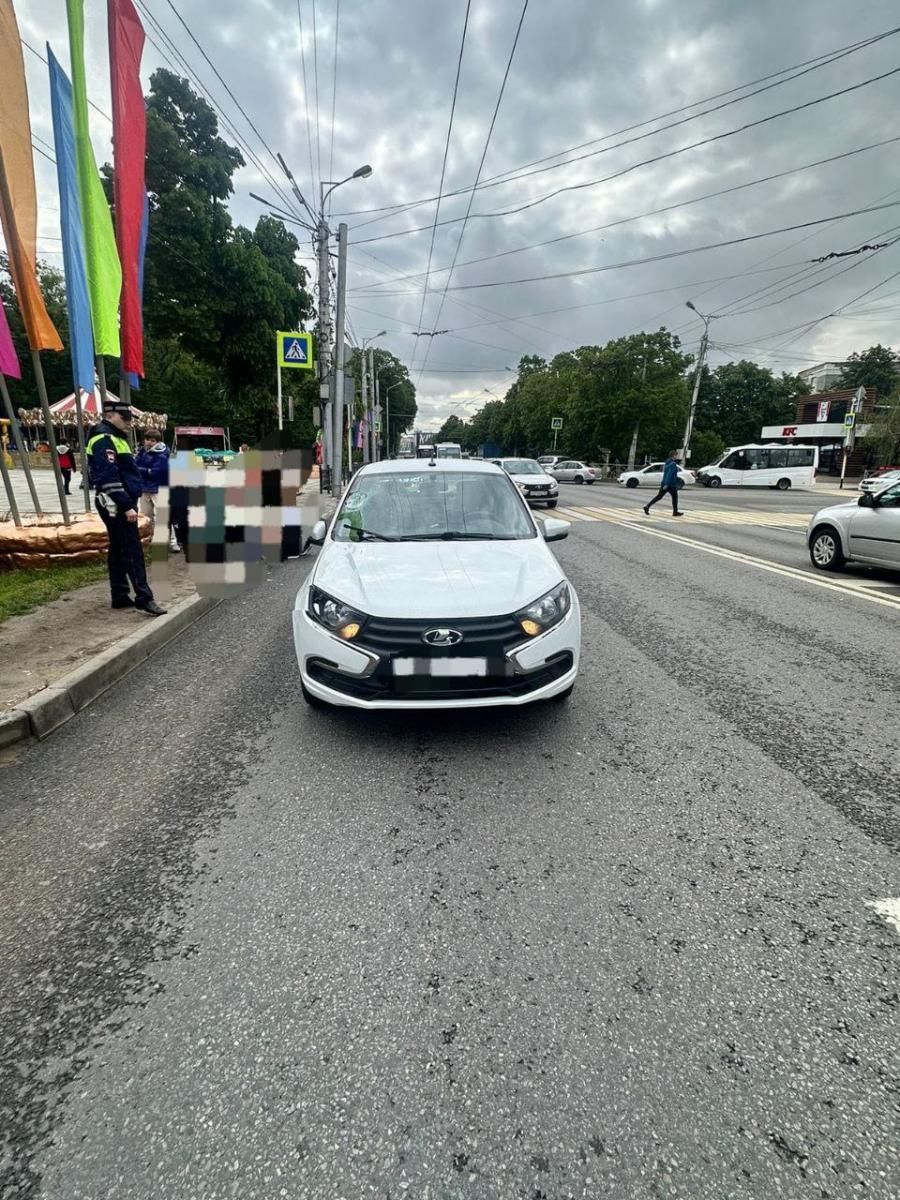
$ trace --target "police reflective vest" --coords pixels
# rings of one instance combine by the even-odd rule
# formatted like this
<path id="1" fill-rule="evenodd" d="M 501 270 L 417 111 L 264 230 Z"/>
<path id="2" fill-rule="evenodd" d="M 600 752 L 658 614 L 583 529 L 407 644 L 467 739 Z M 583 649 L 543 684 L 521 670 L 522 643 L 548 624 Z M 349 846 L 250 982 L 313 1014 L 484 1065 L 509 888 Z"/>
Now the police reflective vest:
<path id="1" fill-rule="evenodd" d="M 90 486 L 113 501 L 119 510 L 124 511 L 135 508 L 143 490 L 142 479 L 128 443 L 111 424 L 103 421 L 95 428 L 86 448 Z"/>

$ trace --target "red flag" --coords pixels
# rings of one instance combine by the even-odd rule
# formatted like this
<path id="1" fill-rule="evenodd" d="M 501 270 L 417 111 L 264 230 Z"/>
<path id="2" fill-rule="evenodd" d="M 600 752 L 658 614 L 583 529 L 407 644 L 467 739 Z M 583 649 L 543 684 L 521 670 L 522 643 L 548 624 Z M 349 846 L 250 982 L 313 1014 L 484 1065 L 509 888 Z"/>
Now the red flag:
<path id="1" fill-rule="evenodd" d="M 141 242 L 145 195 L 146 113 L 140 78 L 140 66 L 145 37 L 143 28 L 131 0 L 109 0 L 108 13 L 113 117 L 114 197 L 117 242 L 122 269 L 120 324 L 122 370 L 144 376 L 143 353 L 142 302 L 140 279 Z"/>

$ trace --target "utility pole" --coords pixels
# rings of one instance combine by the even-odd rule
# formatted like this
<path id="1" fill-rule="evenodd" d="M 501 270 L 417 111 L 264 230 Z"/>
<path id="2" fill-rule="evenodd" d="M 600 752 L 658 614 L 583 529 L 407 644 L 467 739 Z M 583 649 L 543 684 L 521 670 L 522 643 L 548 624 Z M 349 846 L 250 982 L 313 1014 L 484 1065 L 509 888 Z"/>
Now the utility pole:
<path id="1" fill-rule="evenodd" d="M 312 226 L 301 220 L 300 224 L 313 232 L 318 268 L 318 337 L 317 360 L 321 404 L 323 409 L 323 456 L 326 468 L 331 467 L 332 487 L 341 490 L 340 461 L 338 457 L 338 477 L 334 479 L 335 446 L 340 444 L 342 429 L 339 424 L 335 433 L 335 408 L 343 406 L 343 392 L 332 395 L 332 336 L 330 298 L 329 227 L 325 216 L 326 202 L 335 189 L 352 180 L 366 178 L 372 174 L 372 167 L 366 163 L 344 179 L 333 181 L 321 180 L 318 213 L 314 212 L 303 196 L 290 170 L 279 153 L 277 158 L 289 181 L 293 194 L 310 218 Z"/>
<path id="2" fill-rule="evenodd" d="M 382 437 L 383 429 L 379 432 L 379 427 L 381 421 L 380 380 L 376 372 L 374 377 L 375 385 L 375 434 L 374 455 L 375 461 L 380 461 L 382 457 Z"/>
<path id="3" fill-rule="evenodd" d="M 645 354 L 643 361 L 641 380 L 642 389 L 641 404 L 639 408 L 634 431 L 629 452 L 627 466 L 628 471 L 634 470 L 638 441 L 640 425 L 640 415 L 643 405 L 643 389 L 646 381 L 647 363 Z"/>
<path id="4" fill-rule="evenodd" d="M 372 462 L 377 461 L 377 439 L 376 430 L 377 398 L 377 383 L 375 374 L 374 355 L 374 350 L 370 347 L 368 351 L 369 377 L 369 395 L 371 411 L 370 431 L 371 445 L 370 457 Z"/>
<path id="5" fill-rule="evenodd" d="M 690 456 L 690 441 L 692 436 L 702 372 L 708 345 L 709 323 L 715 318 L 711 315 L 705 316 L 698 311 L 692 302 L 688 300 L 687 305 L 704 323 L 704 332 L 700 343 L 694 379 L 692 397 L 683 442 L 684 466 L 688 467 Z"/>
<path id="6" fill-rule="evenodd" d="M 348 226 L 342 222 L 338 229 L 338 262 L 335 328 L 335 353 L 332 420 L 333 418 L 333 493 L 337 498 L 341 493 L 343 480 L 342 463 L 344 409 L 345 323 L 345 303 Z"/>
<path id="7" fill-rule="evenodd" d="M 367 366 L 368 359 L 364 346 L 360 351 L 361 363 L 361 396 L 363 416 L 363 465 L 368 464 L 370 460 L 369 454 L 370 438 L 368 424 L 369 416 Z"/>

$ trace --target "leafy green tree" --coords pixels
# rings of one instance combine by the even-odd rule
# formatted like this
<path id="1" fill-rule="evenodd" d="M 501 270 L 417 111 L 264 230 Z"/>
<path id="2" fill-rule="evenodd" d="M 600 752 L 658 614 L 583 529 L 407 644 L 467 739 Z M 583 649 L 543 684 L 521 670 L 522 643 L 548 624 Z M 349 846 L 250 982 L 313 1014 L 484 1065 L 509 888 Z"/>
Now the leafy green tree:
<path id="1" fill-rule="evenodd" d="M 397 455 L 401 435 L 413 426 L 417 409 L 415 386 L 410 378 L 408 369 L 402 361 L 385 349 L 374 346 L 374 364 L 380 392 L 383 422 L 387 422 L 389 455 Z M 355 378 L 357 396 L 355 418 L 363 416 L 361 401 L 361 351 L 354 347 L 350 352 L 345 367 L 345 373 Z"/>
<path id="2" fill-rule="evenodd" d="M 868 432 L 861 445 L 866 448 L 869 467 L 900 465 L 900 396 L 895 395 L 883 403 L 879 402 L 871 418 L 867 418 Z"/>
<path id="3" fill-rule="evenodd" d="M 784 373 L 778 378 L 768 369 L 746 360 L 721 365 L 711 372 L 705 367 L 701 381 L 695 424 L 698 433 L 716 434 L 727 446 L 758 441 L 763 426 L 789 423 L 795 417 L 797 396 L 808 393 L 808 386 L 798 377 Z"/>
<path id="4" fill-rule="evenodd" d="M 854 352 L 849 357 L 837 386 L 846 389 L 862 387 L 877 388 L 879 397 L 887 398 L 896 394 L 900 385 L 900 357 L 887 347 L 877 344 L 860 353 Z"/>
<path id="5" fill-rule="evenodd" d="M 466 431 L 466 423 L 457 414 L 450 415 L 434 436 L 434 440 L 435 444 L 442 442 L 458 442 L 461 444 Z"/>

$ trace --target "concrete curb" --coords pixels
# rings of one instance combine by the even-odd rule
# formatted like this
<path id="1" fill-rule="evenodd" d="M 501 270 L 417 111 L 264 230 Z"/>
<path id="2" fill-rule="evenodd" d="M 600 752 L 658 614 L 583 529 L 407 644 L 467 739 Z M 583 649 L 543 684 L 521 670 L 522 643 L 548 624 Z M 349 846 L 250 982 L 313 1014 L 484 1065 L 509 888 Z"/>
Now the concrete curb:
<path id="1" fill-rule="evenodd" d="M 53 684 L 18 704 L 16 708 L 0 715 L 0 750 L 32 737 L 43 739 L 85 708 L 117 682 L 207 613 L 223 601 L 216 598 L 195 596 L 179 604 L 163 617 L 157 618 L 144 629 L 120 640 Z"/>

